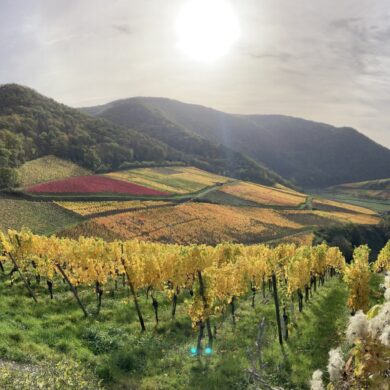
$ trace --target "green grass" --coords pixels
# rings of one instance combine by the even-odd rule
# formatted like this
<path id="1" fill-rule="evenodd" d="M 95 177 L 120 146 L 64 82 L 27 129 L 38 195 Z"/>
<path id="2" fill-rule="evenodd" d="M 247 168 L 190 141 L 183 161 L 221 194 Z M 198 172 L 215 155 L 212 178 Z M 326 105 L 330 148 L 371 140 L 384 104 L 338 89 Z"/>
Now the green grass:
<path id="1" fill-rule="evenodd" d="M 250 297 L 237 300 L 237 325 L 233 326 L 229 312 L 217 322 L 218 332 L 212 357 L 194 358 L 189 352 L 191 347 L 196 345 L 197 334 L 191 327 L 183 300 L 191 297 L 185 292 L 180 298 L 176 320 L 170 319 L 170 304 L 162 294 L 157 295 L 160 305 L 160 325 L 155 326 L 151 303 L 143 291 L 139 298 L 148 330 L 141 334 L 132 302 L 129 298 L 127 289 L 121 286 L 114 296 L 109 287 L 104 295 L 100 317 L 95 316 L 95 297 L 91 289 L 80 289 L 80 296 L 91 314 L 86 320 L 62 281 L 56 282 L 54 288 L 55 298 L 51 301 L 47 295 L 44 280 L 36 290 L 40 303 L 34 304 L 19 281 L 12 286 L 7 275 L 0 275 L 0 359 L 33 364 L 43 360 L 56 360 L 65 356 L 79 362 L 105 381 L 107 388 L 113 389 L 246 389 L 252 385 L 246 370 L 250 367 L 249 352 L 253 349 L 259 321 L 265 316 L 267 323 L 266 340 L 264 355 L 267 366 L 265 371 L 268 382 L 281 385 L 286 389 L 306 389 L 312 370 L 326 366 L 328 350 L 340 342 L 348 313 L 345 306 L 346 292 L 344 284 L 335 278 L 320 287 L 301 315 L 296 312 L 297 320 L 289 341 L 282 350 L 276 341 L 274 307 L 270 295 L 265 304 L 257 295 L 255 309 L 251 308 Z"/>
<path id="2" fill-rule="evenodd" d="M 19 185 L 22 187 L 28 186 L 44 182 L 61 179 L 74 176 L 82 176 L 92 174 L 89 170 L 81 167 L 74 163 L 59 158 L 54 156 L 47 156 L 29 161 L 22 165 L 18 170 L 18 175 Z"/>
<path id="3" fill-rule="evenodd" d="M 9 228 L 19 230 L 23 227 L 28 227 L 33 232 L 37 234 L 50 234 L 68 227 L 78 225 L 83 219 L 78 215 L 68 211 L 50 202 L 34 202 L 0 195 L 0 211 L 1 215 L 0 222 L 0 230 L 5 231 Z"/>

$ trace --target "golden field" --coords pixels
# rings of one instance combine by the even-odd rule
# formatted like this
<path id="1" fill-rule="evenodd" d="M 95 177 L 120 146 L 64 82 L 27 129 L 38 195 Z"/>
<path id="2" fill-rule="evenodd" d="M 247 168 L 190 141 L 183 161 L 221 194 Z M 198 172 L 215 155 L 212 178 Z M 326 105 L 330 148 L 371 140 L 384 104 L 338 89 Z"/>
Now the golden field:
<path id="1" fill-rule="evenodd" d="M 89 201 L 81 202 L 59 201 L 55 203 L 61 207 L 74 212 L 82 216 L 88 216 L 94 214 L 98 214 L 113 211 L 117 211 L 131 209 L 145 209 L 149 207 L 168 205 L 172 203 L 168 202 L 162 201 L 146 201 L 132 200 L 130 201 Z"/>
<path id="2" fill-rule="evenodd" d="M 269 187 L 253 183 L 241 181 L 224 186 L 221 190 L 223 192 L 246 200 L 255 202 L 259 204 L 283 206 L 290 206 L 295 207 L 305 202 L 306 196 L 293 190 L 282 188 Z"/>
<path id="3" fill-rule="evenodd" d="M 104 217 L 93 218 L 93 222 L 116 236 L 123 238 L 141 238 L 146 240 L 182 243 L 215 243 L 223 241 L 252 242 L 260 241 L 262 237 L 275 235 L 281 232 L 302 228 L 303 225 L 290 220 L 274 210 L 262 208 L 241 208 L 211 204 L 193 203 L 188 203 L 176 206 L 130 212 Z"/>
<path id="4" fill-rule="evenodd" d="M 346 203 L 344 203 L 327 199 L 316 199 L 312 202 L 314 207 L 323 206 L 327 206 L 339 208 L 347 210 L 352 212 L 357 213 L 372 215 L 376 215 L 376 212 L 370 209 L 363 207 Z"/>

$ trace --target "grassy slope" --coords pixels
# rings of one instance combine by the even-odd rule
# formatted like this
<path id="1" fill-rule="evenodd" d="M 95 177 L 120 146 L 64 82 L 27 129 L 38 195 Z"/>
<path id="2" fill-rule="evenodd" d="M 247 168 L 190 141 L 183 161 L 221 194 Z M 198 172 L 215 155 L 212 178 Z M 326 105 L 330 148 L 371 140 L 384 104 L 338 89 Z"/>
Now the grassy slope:
<path id="1" fill-rule="evenodd" d="M 6 197 L 0 196 L 0 208 L 1 212 L 0 225 L 0 230 L 4 231 L 10 228 L 19 230 L 23 227 L 29 227 L 34 233 L 41 234 L 50 234 L 67 227 L 71 227 L 81 222 L 82 218 L 73 212 L 65 210 L 53 203 L 47 202 L 34 202 Z"/>
<path id="2" fill-rule="evenodd" d="M 358 198 L 363 198 L 390 201 L 390 178 L 388 179 L 376 180 L 361 182 L 353 183 L 349 183 L 337 186 L 330 187 L 329 190 L 330 192 L 334 192 Z"/>
<path id="3" fill-rule="evenodd" d="M 23 187 L 45 182 L 62 179 L 74 176 L 81 176 L 91 174 L 89 170 L 81 167 L 74 163 L 59 158 L 54 156 L 46 156 L 38 159 L 29 161 L 22 165 L 18 170 L 19 185 Z"/>
<path id="4" fill-rule="evenodd" d="M 325 368 L 329 349 L 339 344 L 342 338 L 348 313 L 345 305 L 347 296 L 345 286 L 336 278 L 329 281 L 315 293 L 313 298 L 304 308 L 303 314 L 295 313 L 298 317 L 297 322 L 285 347 L 282 351 L 276 341 L 274 309 L 270 295 L 265 302 L 257 295 L 255 311 L 250 306 L 250 297 L 237 300 L 237 325 L 233 327 L 229 313 L 222 322 L 218 321 L 218 335 L 212 356 L 198 360 L 190 355 L 189 350 L 196 342 L 196 336 L 187 317 L 185 305 L 179 302 L 176 321 L 170 320 L 170 304 L 160 294 L 160 324 L 155 328 L 150 300 L 146 302 L 144 292 L 140 297 L 141 308 L 146 319 L 147 332 L 140 334 L 135 312 L 127 291 L 121 286 L 114 299 L 111 294 L 104 294 L 102 311 L 99 317 L 92 316 L 85 320 L 64 284 L 55 284 L 55 299 L 50 301 L 42 285 L 39 289 L 39 304 L 33 305 L 19 280 L 10 288 L 8 277 L 0 274 L 0 328 L 2 336 L 0 340 L 0 359 L 34 364 L 40 360 L 55 360 L 65 355 L 81 362 L 107 381 L 107 387 L 111 389 L 247 389 L 249 382 L 246 371 L 249 367 L 248 353 L 254 345 L 259 320 L 265 316 L 267 323 L 266 346 L 263 352 L 267 366 L 266 372 L 268 380 L 287 389 L 307 389 L 307 381 L 314 369 Z M 93 314 L 95 307 L 95 299 L 92 288 L 88 291 L 80 288 L 80 295 L 83 301 L 88 304 L 88 310 Z"/>
<path id="5" fill-rule="evenodd" d="M 327 188 L 321 195 L 328 198 L 344 202 L 371 209 L 377 212 L 390 212 L 390 179 L 383 179 L 381 180 L 375 180 L 363 182 L 351 183 L 344 184 Z"/>
<path id="6" fill-rule="evenodd" d="M 375 199 L 369 199 L 361 197 L 355 197 L 349 194 L 344 194 L 327 192 L 321 194 L 323 197 L 344 203 L 348 203 L 354 205 L 366 208 L 373 210 L 378 213 L 383 212 L 390 212 L 390 201 Z"/>

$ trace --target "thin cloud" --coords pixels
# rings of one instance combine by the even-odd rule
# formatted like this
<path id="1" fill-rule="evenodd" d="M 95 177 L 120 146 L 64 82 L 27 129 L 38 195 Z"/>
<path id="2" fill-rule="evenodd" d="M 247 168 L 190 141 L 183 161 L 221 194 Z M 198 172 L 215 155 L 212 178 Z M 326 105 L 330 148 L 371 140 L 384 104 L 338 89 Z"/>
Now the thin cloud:
<path id="1" fill-rule="evenodd" d="M 128 35 L 132 35 L 133 33 L 132 29 L 128 28 L 130 27 L 124 24 L 114 24 L 116 25 L 112 25 L 112 28 L 116 30 L 118 32 L 122 34 Z"/>

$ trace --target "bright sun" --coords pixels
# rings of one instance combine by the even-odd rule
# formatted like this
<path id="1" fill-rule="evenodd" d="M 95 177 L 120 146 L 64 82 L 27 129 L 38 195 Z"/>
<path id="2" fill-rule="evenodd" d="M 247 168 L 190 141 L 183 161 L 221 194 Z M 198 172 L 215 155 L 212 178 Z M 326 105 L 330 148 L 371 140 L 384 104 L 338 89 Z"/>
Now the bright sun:
<path id="1" fill-rule="evenodd" d="M 177 22 L 177 30 L 179 41 L 179 48 L 188 56 L 193 59 L 200 61 L 212 61 L 219 58 L 228 52 L 230 48 L 236 41 L 239 35 L 239 30 L 238 23 L 232 8 L 225 0 L 189 0 L 183 7 L 179 15 Z"/>

